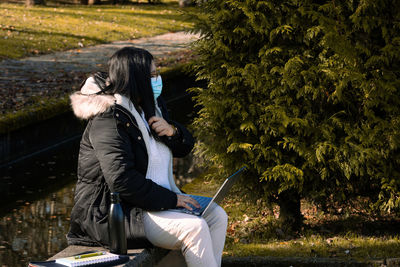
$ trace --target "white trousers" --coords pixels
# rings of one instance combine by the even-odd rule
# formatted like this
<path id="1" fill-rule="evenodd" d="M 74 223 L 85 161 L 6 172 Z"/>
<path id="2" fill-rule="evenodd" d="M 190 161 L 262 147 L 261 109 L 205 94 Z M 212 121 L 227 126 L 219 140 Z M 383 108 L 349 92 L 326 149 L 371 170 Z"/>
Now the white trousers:
<path id="1" fill-rule="evenodd" d="M 181 250 L 188 267 L 214 267 L 221 266 L 222 253 L 224 248 L 228 217 L 225 211 L 219 206 L 215 204 L 215 208 L 204 217 L 205 218 L 183 213 L 170 211 L 143 212 L 144 226 L 146 236 L 153 245 L 164 248 L 174 250 Z"/>

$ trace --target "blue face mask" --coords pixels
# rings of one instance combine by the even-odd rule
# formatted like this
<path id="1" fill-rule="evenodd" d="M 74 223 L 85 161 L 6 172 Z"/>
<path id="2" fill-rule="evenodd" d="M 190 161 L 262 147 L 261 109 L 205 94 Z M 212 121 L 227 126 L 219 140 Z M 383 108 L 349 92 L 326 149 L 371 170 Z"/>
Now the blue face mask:
<path id="1" fill-rule="evenodd" d="M 151 79 L 151 83 L 153 91 L 154 97 L 156 99 L 161 95 L 163 83 L 162 85 L 162 79 L 160 75 L 156 76 L 158 77 L 152 77 Z"/>

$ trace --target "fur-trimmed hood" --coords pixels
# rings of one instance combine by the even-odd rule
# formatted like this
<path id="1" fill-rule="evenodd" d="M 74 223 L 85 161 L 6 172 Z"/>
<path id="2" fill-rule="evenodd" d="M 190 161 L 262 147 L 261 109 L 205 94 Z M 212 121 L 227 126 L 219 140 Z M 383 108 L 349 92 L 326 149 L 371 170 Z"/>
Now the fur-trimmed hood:
<path id="1" fill-rule="evenodd" d="M 83 119 L 89 119 L 97 115 L 106 111 L 110 107 L 114 105 L 116 100 L 114 96 L 112 95 L 97 94 L 100 90 L 99 86 L 95 82 L 94 77 L 89 77 L 85 83 L 82 87 L 80 91 L 74 93 L 70 96 L 71 104 L 74 113 L 78 118 Z"/>

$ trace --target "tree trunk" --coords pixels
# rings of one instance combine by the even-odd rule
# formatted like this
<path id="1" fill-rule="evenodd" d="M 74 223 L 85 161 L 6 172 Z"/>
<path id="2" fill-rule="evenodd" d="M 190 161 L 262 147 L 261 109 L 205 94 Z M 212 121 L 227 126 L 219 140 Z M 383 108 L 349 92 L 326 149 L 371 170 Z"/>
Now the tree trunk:
<path id="1" fill-rule="evenodd" d="M 198 4 L 196 5 L 200 6 L 208 0 L 199 0 L 195 2 Z"/>
<path id="2" fill-rule="evenodd" d="M 101 0 L 88 0 L 88 5 L 94 5 L 102 3 L 101 2 Z"/>
<path id="3" fill-rule="evenodd" d="M 179 6 L 181 7 L 185 7 L 189 6 L 193 4 L 192 1 L 193 0 L 179 0 Z"/>
<path id="4" fill-rule="evenodd" d="M 280 206 L 280 210 L 279 219 L 282 224 L 291 229 L 296 231 L 300 229 L 302 225 L 303 221 L 303 217 L 301 213 L 300 206 L 300 197 L 298 193 L 293 191 L 285 191 L 280 193 L 278 199 L 278 205 Z"/>
<path id="5" fill-rule="evenodd" d="M 44 5 L 46 4 L 45 0 L 26 0 L 26 6 L 27 6 L 30 7 L 28 6 L 40 5 Z"/>

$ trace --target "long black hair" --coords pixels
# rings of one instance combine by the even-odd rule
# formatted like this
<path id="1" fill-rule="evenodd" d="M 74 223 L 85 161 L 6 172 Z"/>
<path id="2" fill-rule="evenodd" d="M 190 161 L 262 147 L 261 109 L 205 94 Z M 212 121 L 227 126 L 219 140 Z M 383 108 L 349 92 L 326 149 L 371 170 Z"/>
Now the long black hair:
<path id="1" fill-rule="evenodd" d="M 155 115 L 155 102 L 153 92 L 151 85 L 151 65 L 153 61 L 153 57 L 147 50 L 131 47 L 126 47 L 119 50 L 112 55 L 108 62 L 108 72 L 109 84 L 107 87 L 107 91 L 123 95 L 129 98 L 138 111 L 143 110 L 147 121 L 148 120 Z"/>

